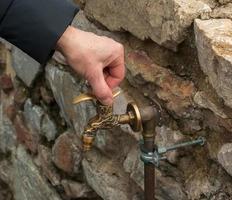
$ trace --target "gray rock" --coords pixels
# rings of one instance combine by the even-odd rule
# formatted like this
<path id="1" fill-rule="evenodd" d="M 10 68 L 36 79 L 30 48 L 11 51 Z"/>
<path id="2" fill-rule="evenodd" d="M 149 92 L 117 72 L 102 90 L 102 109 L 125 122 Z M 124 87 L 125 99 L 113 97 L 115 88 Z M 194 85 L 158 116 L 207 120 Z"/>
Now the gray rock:
<path id="1" fill-rule="evenodd" d="M 188 178 L 185 184 L 185 189 L 189 200 L 190 199 L 201 199 L 202 196 L 206 198 L 207 199 L 211 199 L 212 196 L 216 194 L 221 190 L 223 186 L 227 185 L 228 187 L 228 183 L 227 181 L 223 182 L 223 178 L 221 179 L 220 175 L 216 176 L 214 175 L 218 173 L 214 168 L 216 167 L 212 165 L 209 167 L 212 169 L 207 169 L 203 167 L 203 168 L 200 167 L 193 172 L 192 173 Z"/>
<path id="2" fill-rule="evenodd" d="M 133 182 L 131 182 L 128 176 L 121 168 L 119 164 L 108 159 L 103 156 L 95 151 L 90 151 L 82 163 L 85 177 L 88 183 L 96 192 L 100 196 L 105 200 L 130 200 L 135 195 L 137 187 Z"/>
<path id="3" fill-rule="evenodd" d="M 70 198 L 92 198 L 97 197 L 96 193 L 87 185 L 85 183 L 81 183 L 70 180 L 62 180 L 61 184 L 63 185 L 66 195 Z"/>
<path id="4" fill-rule="evenodd" d="M 3 112 L 12 102 L 13 101 L 12 96 L 7 96 L 3 94 L 4 93 L 0 91 L 0 94 L 2 98 L 0 100 L 0 150 L 2 153 L 6 153 L 11 151 L 15 148 L 16 140 L 16 136 L 14 127 L 11 121 L 7 117 L 5 112 Z"/>
<path id="5" fill-rule="evenodd" d="M 21 145 L 17 149 L 17 150 L 13 156 L 13 182 L 14 196 L 15 200 L 49 200 L 61 200 L 61 199 L 58 194 L 54 191 L 46 180 L 41 175 L 39 171 L 34 164 L 30 156 Z"/>
<path id="6" fill-rule="evenodd" d="M 86 87 L 84 84 L 84 80 L 78 79 L 73 76 L 68 72 L 58 68 L 58 67 L 52 65 L 48 65 L 46 68 L 46 78 L 48 81 L 51 88 L 56 101 L 58 104 L 61 110 L 61 115 L 66 121 L 69 125 L 71 127 L 75 128 L 76 132 L 80 136 L 83 131 L 84 127 L 87 123 L 89 118 L 89 116 L 94 116 L 96 112 L 95 113 L 95 108 L 93 106 L 92 102 L 89 101 L 85 103 L 81 103 L 77 105 L 74 105 L 73 102 L 74 98 L 80 94 Z"/>
<path id="7" fill-rule="evenodd" d="M 194 98 L 194 102 L 201 107 L 208 109 L 209 109 L 217 115 L 225 119 L 225 118 L 229 118 L 228 117 L 224 112 L 222 108 L 208 96 L 206 92 L 200 91 L 199 91 L 195 94 Z"/>
<path id="8" fill-rule="evenodd" d="M 214 18 L 227 18 L 232 19 L 232 3 L 229 3 L 229 4 L 219 7 L 217 7 L 214 9 L 213 10 L 210 14 L 211 17 Z"/>
<path id="9" fill-rule="evenodd" d="M 12 172 L 12 164 L 9 160 L 5 159 L 1 161 L 0 162 L 0 179 L 4 181 L 6 183 L 10 185 L 12 184 L 12 177 L 13 179 Z"/>
<path id="10" fill-rule="evenodd" d="M 130 0 L 126 1 L 122 0 L 85 0 L 85 12 L 88 16 L 93 18 L 101 23 L 112 31 L 128 31 L 139 38 L 143 40 L 150 38 L 157 43 L 171 49 L 176 50 L 178 44 L 182 42 L 185 38 L 185 31 L 200 14 L 211 11 L 211 8 L 206 4 L 201 1 L 190 0 L 188 1 L 174 0 L 168 1 L 164 0 L 158 1 L 148 1 Z"/>
<path id="11" fill-rule="evenodd" d="M 232 72 L 232 58 L 231 54 L 232 48 L 232 37 L 231 33 L 232 25 L 232 21 L 228 19 L 215 19 L 202 21 L 202 20 L 197 19 L 194 24 L 195 32 L 196 44 L 198 52 L 198 56 L 201 67 L 204 72 L 208 77 L 209 81 L 218 94 L 224 101 L 226 105 L 232 107 L 232 78 L 231 80 Z"/>
<path id="12" fill-rule="evenodd" d="M 184 138 L 184 135 L 179 131 L 175 131 L 170 129 L 170 128 L 163 126 L 161 127 L 157 127 L 156 130 L 156 136 L 155 140 L 158 147 L 168 147 L 178 143 L 182 142 Z M 169 152 L 168 151 L 165 155 L 170 163 L 177 164 L 177 159 L 179 155 L 178 151 L 176 150 L 173 151 Z"/>
<path id="13" fill-rule="evenodd" d="M 224 4 L 231 3 L 232 1 L 230 0 L 216 0 L 220 2 L 218 3 Z"/>
<path id="14" fill-rule="evenodd" d="M 223 145 L 219 151 L 217 157 L 218 157 L 218 161 L 228 173 L 232 176 L 232 143 L 227 143 Z"/>
<path id="15" fill-rule="evenodd" d="M 40 64 L 27 55 L 19 49 L 15 47 L 12 50 L 12 65 L 18 77 L 29 87 L 31 86 L 41 70 Z"/>
<path id="16" fill-rule="evenodd" d="M 36 105 L 33 105 L 30 99 L 29 99 L 25 102 L 24 109 L 24 116 L 26 120 L 27 124 L 32 130 L 37 132 L 39 134 L 43 135 L 48 139 L 46 140 L 50 141 L 54 140 L 57 137 L 58 133 L 57 128 L 55 124 L 52 120 L 48 114 L 46 114 L 44 110 L 40 107 Z"/>

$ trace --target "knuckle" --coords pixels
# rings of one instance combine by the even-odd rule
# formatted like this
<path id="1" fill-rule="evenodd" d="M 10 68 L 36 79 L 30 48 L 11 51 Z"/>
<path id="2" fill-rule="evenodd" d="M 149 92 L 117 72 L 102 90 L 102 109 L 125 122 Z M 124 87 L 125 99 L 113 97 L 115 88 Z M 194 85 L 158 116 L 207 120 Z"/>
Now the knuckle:
<path id="1" fill-rule="evenodd" d="M 116 49 L 117 47 L 118 52 L 122 54 L 124 51 L 124 47 L 121 43 L 117 43 Z"/>

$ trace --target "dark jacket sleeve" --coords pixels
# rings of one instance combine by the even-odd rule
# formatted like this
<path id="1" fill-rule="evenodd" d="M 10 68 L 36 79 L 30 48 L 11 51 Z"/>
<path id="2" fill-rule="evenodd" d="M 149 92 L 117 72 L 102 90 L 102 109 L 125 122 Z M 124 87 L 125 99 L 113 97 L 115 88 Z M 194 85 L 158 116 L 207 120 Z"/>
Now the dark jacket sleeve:
<path id="1" fill-rule="evenodd" d="M 50 57 L 54 50 L 55 46 L 57 42 L 68 26 L 71 22 L 75 15 L 78 11 L 78 8 L 71 3 L 66 0 L 0 0 L 0 36 L 16 46 L 22 50 L 40 63 L 45 64 Z"/>

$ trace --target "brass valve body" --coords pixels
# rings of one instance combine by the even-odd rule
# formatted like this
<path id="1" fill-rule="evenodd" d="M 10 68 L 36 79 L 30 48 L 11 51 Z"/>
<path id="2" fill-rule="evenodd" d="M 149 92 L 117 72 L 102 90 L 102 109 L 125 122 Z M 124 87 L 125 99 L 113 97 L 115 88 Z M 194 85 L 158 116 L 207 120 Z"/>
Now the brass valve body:
<path id="1" fill-rule="evenodd" d="M 136 104 L 134 103 L 129 103 L 127 107 L 127 112 L 126 114 L 118 115 L 114 115 L 113 112 L 113 107 L 111 106 L 107 106 L 103 105 L 98 101 L 96 99 L 93 95 L 89 94 L 81 94 L 81 95 L 75 98 L 73 102 L 75 104 L 77 104 L 84 101 L 91 100 L 96 100 L 97 106 L 97 115 L 89 120 L 88 124 L 85 128 L 82 138 L 83 144 L 83 150 L 86 151 L 90 150 L 93 144 L 95 136 L 96 131 L 100 129 L 109 129 L 118 126 L 122 124 L 129 124 L 131 127 L 133 131 L 137 132 L 142 130 L 142 125 L 140 113 L 138 108 Z M 117 91 L 112 95 L 115 97 L 119 95 L 121 91 Z"/>

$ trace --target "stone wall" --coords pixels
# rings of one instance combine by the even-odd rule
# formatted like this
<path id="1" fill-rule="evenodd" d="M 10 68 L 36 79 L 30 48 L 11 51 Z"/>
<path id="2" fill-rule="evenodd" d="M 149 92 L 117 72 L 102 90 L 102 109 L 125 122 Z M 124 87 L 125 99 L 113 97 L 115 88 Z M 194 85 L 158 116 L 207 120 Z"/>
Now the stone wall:
<path id="1" fill-rule="evenodd" d="M 166 146 L 203 136 L 208 140 L 204 147 L 190 147 L 167 153 L 167 159 L 156 170 L 156 200 L 232 200 L 232 137 L 231 133 L 232 121 L 232 0 L 226 0 L 126 0 L 75 0 L 82 8 L 73 21 L 73 25 L 80 29 L 111 37 L 123 44 L 125 48 L 127 73 L 124 81 L 121 85 L 123 93 L 115 99 L 115 113 L 124 113 L 128 102 L 133 99 L 140 105 L 156 102 L 162 107 L 164 118 L 162 125 L 156 128 L 156 145 Z M 0 180 L 9 185 L 15 200 L 59 200 L 74 199 L 141 200 L 143 195 L 143 165 L 139 158 L 139 146 L 140 134 L 132 132 L 127 125 L 107 131 L 99 131 L 92 151 L 83 154 L 80 139 L 84 126 L 95 113 L 95 105 L 90 102 L 75 105 L 71 104 L 74 97 L 88 90 L 85 81 L 71 71 L 60 54 L 56 53 L 46 67 L 41 66 L 16 48 L 1 41 L 0 46 L 0 85 L 1 89 L 0 108 Z"/>

